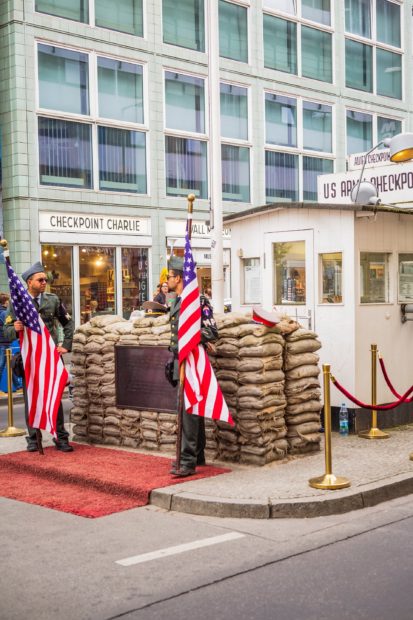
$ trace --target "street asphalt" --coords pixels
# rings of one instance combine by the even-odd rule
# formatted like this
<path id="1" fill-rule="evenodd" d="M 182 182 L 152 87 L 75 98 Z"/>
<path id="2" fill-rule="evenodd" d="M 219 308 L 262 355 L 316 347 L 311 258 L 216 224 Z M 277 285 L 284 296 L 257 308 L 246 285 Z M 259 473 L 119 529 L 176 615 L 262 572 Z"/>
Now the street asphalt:
<path id="1" fill-rule="evenodd" d="M 292 457 L 260 467 L 246 466 L 215 461 L 213 464 L 230 468 L 231 472 L 215 477 L 194 481 L 189 478 L 179 484 L 151 491 L 150 504 L 167 510 L 205 516 L 266 519 L 291 517 L 300 518 L 336 514 L 364 508 L 392 499 L 413 493 L 413 462 L 409 457 L 413 450 L 413 425 L 389 429 L 389 439 L 367 440 L 354 436 L 342 437 L 333 432 L 332 441 L 332 471 L 337 476 L 344 476 L 350 481 L 351 487 L 339 490 L 320 490 L 310 487 L 308 480 L 325 474 L 324 435 L 321 451 L 310 455 Z M 0 438 L 0 454 L 26 449 L 25 437 Z M 15 408 L 15 426 L 24 426 L 23 407 L 17 396 Z M 6 400 L 0 399 L 0 427 L 6 427 L 7 415 Z M 67 415 L 71 405 L 70 400 L 64 399 L 64 407 Z M 44 446 L 51 445 L 51 437 L 44 437 Z M 173 455 L 158 454 L 169 459 Z"/>

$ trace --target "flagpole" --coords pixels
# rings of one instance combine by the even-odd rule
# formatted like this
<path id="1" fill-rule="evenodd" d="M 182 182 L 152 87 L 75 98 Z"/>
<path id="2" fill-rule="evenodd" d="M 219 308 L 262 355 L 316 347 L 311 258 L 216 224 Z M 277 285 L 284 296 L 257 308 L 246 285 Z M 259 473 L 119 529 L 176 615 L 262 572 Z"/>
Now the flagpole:
<path id="1" fill-rule="evenodd" d="M 176 453 L 176 471 L 180 471 L 181 459 L 182 432 L 183 428 L 184 398 L 184 391 L 185 369 L 186 360 L 183 360 L 179 367 L 179 382 L 178 395 L 177 418 L 177 430 Z M 193 205 L 195 198 L 195 194 L 189 194 L 187 197 L 187 230 L 189 239 L 191 239 L 192 229 L 192 223 Z"/>

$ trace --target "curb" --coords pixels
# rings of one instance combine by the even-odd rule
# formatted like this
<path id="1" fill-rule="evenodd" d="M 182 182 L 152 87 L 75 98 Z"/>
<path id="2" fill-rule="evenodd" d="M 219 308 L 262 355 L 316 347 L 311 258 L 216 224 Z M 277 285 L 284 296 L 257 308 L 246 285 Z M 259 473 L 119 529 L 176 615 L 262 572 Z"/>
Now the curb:
<path id="1" fill-rule="evenodd" d="M 340 514 L 369 507 L 413 493 L 413 476 L 409 474 L 401 474 L 388 481 L 363 485 L 356 490 L 334 491 L 324 491 L 325 495 L 313 497 L 309 499 L 271 499 L 265 500 L 236 499 L 208 496 L 182 491 L 175 490 L 171 487 L 153 490 L 150 495 L 149 503 L 162 509 L 201 516 L 209 516 L 229 518 L 251 518 L 258 519 L 281 518 L 310 518 Z"/>

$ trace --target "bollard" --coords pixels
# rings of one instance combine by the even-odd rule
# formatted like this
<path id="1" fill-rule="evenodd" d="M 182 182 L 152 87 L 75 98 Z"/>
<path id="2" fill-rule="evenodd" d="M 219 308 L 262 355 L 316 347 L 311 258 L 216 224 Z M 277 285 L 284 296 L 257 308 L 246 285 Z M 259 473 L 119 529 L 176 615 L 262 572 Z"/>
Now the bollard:
<path id="1" fill-rule="evenodd" d="M 377 404 L 377 344 L 371 344 L 371 400 L 373 406 Z M 371 439 L 380 439 L 389 438 L 389 434 L 381 430 L 377 426 L 377 410 L 372 409 L 372 415 L 371 428 L 367 431 L 361 431 L 357 434 L 360 438 Z"/>
<path id="2" fill-rule="evenodd" d="M 11 356 L 11 350 L 7 348 L 6 352 L 7 374 L 8 396 L 8 427 L 4 430 L 0 431 L 0 437 L 13 437 L 25 435 L 27 430 L 14 427 L 13 422 L 13 404 L 12 379 Z"/>
<path id="3" fill-rule="evenodd" d="M 330 364 L 323 364 L 323 380 L 324 402 L 324 416 L 325 438 L 325 475 L 320 477 L 312 478 L 308 481 L 310 486 L 317 489 L 334 490 L 345 488 L 350 486 L 351 482 L 347 478 L 336 476 L 332 473 L 332 460 L 331 437 L 331 412 L 330 389 Z"/>

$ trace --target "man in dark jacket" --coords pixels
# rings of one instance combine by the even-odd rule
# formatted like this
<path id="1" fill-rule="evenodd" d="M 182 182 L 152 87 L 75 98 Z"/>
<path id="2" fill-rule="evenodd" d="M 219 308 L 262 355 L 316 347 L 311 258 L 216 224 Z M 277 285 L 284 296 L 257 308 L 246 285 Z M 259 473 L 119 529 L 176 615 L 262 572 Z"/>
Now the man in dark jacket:
<path id="1" fill-rule="evenodd" d="M 172 463 L 171 473 L 178 477 L 186 477 L 194 474 L 197 465 L 205 465 L 205 429 L 203 417 L 189 414 L 183 411 L 182 432 L 181 465 L 180 470 L 176 470 L 176 464 Z M 170 310 L 171 334 L 170 350 L 174 355 L 174 370 L 173 379 L 179 382 L 178 343 L 178 325 L 181 302 L 181 296 L 183 288 L 183 259 L 173 255 L 168 264 L 168 280 L 169 290 L 175 292 L 178 296 L 173 300 Z M 206 298 L 201 295 L 201 342 L 206 348 L 208 352 L 212 352 L 216 349 L 212 342 L 218 338 L 218 333 L 213 315 L 212 308 Z"/>
<path id="2" fill-rule="evenodd" d="M 6 313 L 8 308 L 8 304 L 10 296 L 6 293 L 0 293 L 0 380 L 2 376 L 6 365 L 6 350 L 10 348 L 10 344 L 9 340 L 5 337 L 4 332 L 4 325 L 6 317 Z M 13 372 L 12 377 L 13 385 L 14 389 L 19 389 L 19 382 Z"/>
<path id="3" fill-rule="evenodd" d="M 27 290 L 42 319 L 57 347 L 57 351 L 61 354 L 71 351 L 74 327 L 72 319 L 57 296 L 46 292 L 47 278 L 43 265 L 38 261 L 21 275 L 27 284 Z M 56 428 L 57 438 L 53 440 L 57 449 L 63 452 L 70 452 L 74 450 L 68 441 L 69 435 L 64 426 L 64 415 L 62 403 L 60 403 L 58 411 Z M 13 341 L 24 328 L 23 323 L 16 319 L 12 305 L 10 303 L 5 318 L 4 335 L 9 341 Z M 23 378 L 23 388 L 25 400 L 25 414 L 28 431 L 27 444 L 27 451 L 32 452 L 37 451 L 36 432 L 28 423 L 28 407 L 26 387 Z M 63 326 L 64 340 L 62 345 L 58 346 L 58 336 L 56 320 Z"/>

